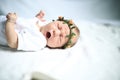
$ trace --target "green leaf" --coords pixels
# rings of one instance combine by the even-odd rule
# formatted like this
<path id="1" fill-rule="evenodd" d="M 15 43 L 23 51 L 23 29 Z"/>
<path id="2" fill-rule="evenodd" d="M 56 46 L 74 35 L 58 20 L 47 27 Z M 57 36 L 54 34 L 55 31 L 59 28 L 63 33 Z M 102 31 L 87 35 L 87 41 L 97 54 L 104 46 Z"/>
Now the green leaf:
<path id="1" fill-rule="evenodd" d="M 72 26 L 71 29 L 74 29 L 76 27 Z"/>
<path id="2" fill-rule="evenodd" d="M 71 36 L 75 36 L 76 34 L 72 32 L 71 35 Z"/>

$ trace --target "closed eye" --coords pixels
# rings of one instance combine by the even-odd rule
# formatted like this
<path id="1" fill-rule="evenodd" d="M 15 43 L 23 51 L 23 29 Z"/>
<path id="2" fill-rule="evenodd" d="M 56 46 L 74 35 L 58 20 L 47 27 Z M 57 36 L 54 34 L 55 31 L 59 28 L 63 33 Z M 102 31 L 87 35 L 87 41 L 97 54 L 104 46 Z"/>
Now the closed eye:
<path id="1" fill-rule="evenodd" d="M 60 33 L 60 37 L 63 37 L 62 33 L 61 35 Z"/>
<path id="2" fill-rule="evenodd" d="M 63 36 L 61 33 L 59 36 L 59 42 L 61 43 Z"/>
<path id="3" fill-rule="evenodd" d="M 60 31 L 62 29 L 62 25 L 61 27 L 59 23 L 57 26 Z"/>
<path id="4" fill-rule="evenodd" d="M 63 28 L 60 26 L 58 26 L 58 29 L 61 30 Z"/>

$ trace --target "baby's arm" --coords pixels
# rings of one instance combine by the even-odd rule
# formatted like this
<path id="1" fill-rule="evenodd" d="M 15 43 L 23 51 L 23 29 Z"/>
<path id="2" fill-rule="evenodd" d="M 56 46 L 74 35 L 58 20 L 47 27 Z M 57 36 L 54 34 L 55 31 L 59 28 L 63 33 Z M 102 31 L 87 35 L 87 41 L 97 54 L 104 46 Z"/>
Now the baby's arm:
<path id="1" fill-rule="evenodd" d="M 8 13 L 6 17 L 7 18 L 5 32 L 8 44 L 9 47 L 13 48 L 17 48 L 18 44 L 18 37 L 16 31 L 15 33 L 15 28 L 14 28 L 16 24 L 16 21 L 17 17 L 15 13 Z"/>

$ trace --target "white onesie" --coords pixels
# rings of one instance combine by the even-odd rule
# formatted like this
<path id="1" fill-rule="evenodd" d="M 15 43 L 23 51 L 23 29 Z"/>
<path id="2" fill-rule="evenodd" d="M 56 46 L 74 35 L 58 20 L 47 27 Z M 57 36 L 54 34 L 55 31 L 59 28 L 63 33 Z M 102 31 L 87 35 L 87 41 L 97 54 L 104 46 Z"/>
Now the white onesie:
<path id="1" fill-rule="evenodd" d="M 40 32 L 36 25 L 35 25 L 37 21 L 38 21 L 40 20 L 36 18 L 36 17 L 32 19 L 26 19 L 18 17 L 17 21 L 16 22 L 15 30 L 18 36 L 18 46 L 17 50 L 32 51 L 36 51 L 41 49 L 45 47 L 46 45 L 46 40 L 42 33 Z M 6 46 L 8 46 L 7 43 L 5 35 L 5 25 L 6 17 L 4 16 L 0 16 L 0 44 Z"/>

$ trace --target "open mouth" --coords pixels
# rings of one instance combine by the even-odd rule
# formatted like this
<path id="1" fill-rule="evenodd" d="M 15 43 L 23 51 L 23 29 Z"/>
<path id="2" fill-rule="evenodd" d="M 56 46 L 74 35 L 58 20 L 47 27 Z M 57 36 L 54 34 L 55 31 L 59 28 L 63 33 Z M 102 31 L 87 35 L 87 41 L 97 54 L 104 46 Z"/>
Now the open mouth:
<path id="1" fill-rule="evenodd" d="M 49 32 L 47 32 L 46 35 L 47 38 L 50 38 L 51 37 L 51 33 Z"/>

